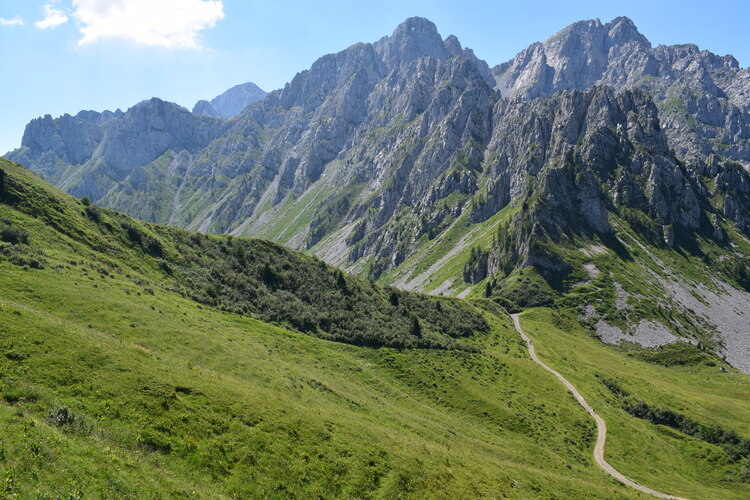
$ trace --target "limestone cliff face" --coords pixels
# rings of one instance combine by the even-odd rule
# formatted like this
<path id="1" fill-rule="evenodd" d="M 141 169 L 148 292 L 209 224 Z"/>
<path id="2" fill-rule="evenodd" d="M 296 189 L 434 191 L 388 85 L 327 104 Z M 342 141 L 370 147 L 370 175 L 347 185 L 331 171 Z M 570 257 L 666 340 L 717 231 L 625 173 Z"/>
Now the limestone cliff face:
<path id="1" fill-rule="evenodd" d="M 497 125 L 485 154 L 490 160 L 484 173 L 490 186 L 489 200 L 523 200 L 524 208 L 512 224 L 512 244 L 489 250 L 465 270 L 465 279 L 477 282 L 510 266 L 535 265 L 549 280 L 566 271 L 565 263 L 556 261 L 537 244 L 541 241 L 557 241 L 570 234 L 596 234 L 605 237 L 612 231 L 609 219 L 611 213 L 627 218 L 631 210 L 648 215 L 653 226 L 635 228 L 658 243 L 671 245 L 674 241 L 668 236 L 675 228 L 693 232 L 701 229 L 700 192 L 687 169 L 675 156 L 660 125 L 656 106 L 647 94 L 639 90 L 616 92 L 610 87 L 598 86 L 586 91 L 560 91 L 547 100 L 500 100 L 496 106 L 494 121 Z"/>
<path id="2" fill-rule="evenodd" d="M 727 179 L 731 177 L 731 185 L 742 186 L 750 182 L 747 172 L 750 165 L 750 70 L 740 68 L 738 62 L 730 55 L 721 57 L 691 44 L 653 47 L 628 18 L 621 17 L 605 24 L 597 20 L 577 22 L 542 42 L 533 44 L 510 61 L 492 68 L 497 90 L 505 97 L 525 99 L 547 98 L 562 90 L 584 90 L 603 85 L 619 90 L 641 89 L 653 99 L 659 112 L 659 122 L 666 134 L 668 145 L 687 166 L 687 174 L 697 185 L 694 192 L 705 192 L 700 184 L 708 179 L 716 196 L 711 197 L 713 207 L 746 231 L 748 204 L 738 199 L 744 199 L 741 189 L 731 194 Z M 664 192 L 652 191 L 653 204 L 660 223 L 668 222 L 661 214 L 678 210 L 673 196 L 680 196 L 682 190 Z M 707 164 L 718 165 L 717 157 L 736 164 L 729 176 L 720 167 L 706 168 Z M 665 225 L 665 239 L 671 242 L 671 222 Z M 693 208 L 687 217 L 694 222 L 700 213 Z M 665 176 L 664 170 L 657 168 L 651 176 Z"/>
<path id="3" fill-rule="evenodd" d="M 81 112 L 75 116 L 65 115 L 53 120 L 49 115 L 32 121 L 27 125 L 20 148 L 8 154 L 8 158 L 27 166 L 52 183 L 78 196 L 86 195 L 95 200 L 99 200 L 131 175 L 169 151 L 197 153 L 223 132 L 224 126 L 220 120 L 195 115 L 175 104 L 154 98 L 136 105 L 125 112 Z"/>
<path id="4" fill-rule="evenodd" d="M 176 105 L 154 98 L 134 106 L 118 120 L 112 122 L 106 129 L 106 139 L 101 145 L 100 153 L 102 161 L 119 176 L 126 174 L 133 165 L 144 165 L 157 158 L 167 150 L 184 151 L 196 153 L 204 148 L 222 132 L 223 127 L 219 121 L 197 116 Z"/>
<path id="5" fill-rule="evenodd" d="M 33 120 L 27 125 L 23 136 L 21 148 L 13 152 L 9 157 L 37 171 L 56 184 L 63 180 L 64 166 L 81 164 L 89 160 L 94 154 L 103 137 L 103 129 L 110 122 L 121 117 L 123 113 L 118 109 L 115 113 L 107 111 L 100 113 L 89 111 L 83 111 L 74 116 L 66 114 L 54 120 L 49 114 Z"/>
<path id="6" fill-rule="evenodd" d="M 505 97 L 517 96 L 527 99 L 547 97 L 560 90 L 587 89 L 595 85 L 608 85 L 617 89 L 640 88 L 652 95 L 662 113 L 662 123 L 670 140 L 670 144 L 681 157 L 704 159 L 713 152 L 750 165 L 750 71 L 741 67 L 731 55 L 721 57 L 691 44 L 653 47 L 628 18 L 618 18 L 604 25 L 598 20 L 577 22 L 542 42 L 533 44 L 511 60 L 492 69 L 497 88 Z"/>

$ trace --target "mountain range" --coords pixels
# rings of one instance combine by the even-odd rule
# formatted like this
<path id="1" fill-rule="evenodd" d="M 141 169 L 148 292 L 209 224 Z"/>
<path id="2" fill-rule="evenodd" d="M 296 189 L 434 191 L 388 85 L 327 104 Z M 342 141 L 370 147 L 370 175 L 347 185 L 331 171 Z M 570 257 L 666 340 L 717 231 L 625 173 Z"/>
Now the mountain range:
<path id="1" fill-rule="evenodd" d="M 27 127 L 20 148 L 6 155 L 70 193 L 145 220 L 206 232 L 261 237 L 310 253 L 342 269 L 404 289 L 461 296 L 478 293 L 496 297 L 512 308 L 547 304 L 562 294 L 575 301 L 597 335 L 614 341 L 685 338 L 714 350 L 749 371 L 750 340 L 742 330 L 742 310 L 727 306 L 721 298 L 734 293 L 731 303 L 748 303 L 750 262 L 744 248 L 750 235 L 750 72 L 730 56 L 720 57 L 691 45 L 654 46 L 623 16 L 603 25 L 599 20 L 577 22 L 540 43 L 534 43 L 510 61 L 491 67 L 452 36 L 442 38 L 433 22 L 410 17 L 389 36 L 322 57 L 284 86 L 225 119 L 221 111 L 196 113 L 154 97 L 123 112 L 90 113 L 33 120 Z M 652 288 L 642 287 L 679 255 L 689 255 L 699 292 L 679 288 L 666 276 Z M 252 94 L 250 84 L 211 101 L 211 107 Z M 583 293 L 593 284 L 608 295 Z M 637 264 L 628 274 L 612 267 Z M 532 277 L 517 278 L 525 269 Z"/>

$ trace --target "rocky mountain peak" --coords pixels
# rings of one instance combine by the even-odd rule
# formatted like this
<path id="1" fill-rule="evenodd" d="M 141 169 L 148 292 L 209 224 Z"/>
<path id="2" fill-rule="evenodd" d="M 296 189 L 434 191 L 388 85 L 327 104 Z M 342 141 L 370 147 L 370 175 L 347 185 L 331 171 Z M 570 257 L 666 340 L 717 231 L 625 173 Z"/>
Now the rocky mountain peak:
<path id="1" fill-rule="evenodd" d="M 612 45 L 623 45 L 629 42 L 635 42 L 649 48 L 651 47 L 649 40 L 643 35 L 639 31 L 633 21 L 629 17 L 622 16 L 614 19 L 603 27 L 607 29 L 608 37 Z"/>
<path id="2" fill-rule="evenodd" d="M 194 106 L 192 112 L 199 115 L 208 116 L 218 117 L 218 113 L 208 100 L 199 100 Z"/>
<path id="3" fill-rule="evenodd" d="M 645 36 L 641 34 L 634 23 L 629 17 L 620 16 L 605 24 L 598 19 L 577 21 L 542 42 L 545 47 L 553 47 L 562 42 L 569 49 L 574 47 L 578 48 L 582 45 L 588 48 L 601 48 L 607 50 L 610 46 L 624 45 L 633 42 L 650 48 L 651 44 Z M 596 44 L 602 44 L 597 47 Z"/>
<path id="4" fill-rule="evenodd" d="M 513 60 L 492 69 L 498 88 L 504 96 L 520 95 L 528 99 L 550 95 L 560 90 L 583 89 L 589 88 L 604 77 L 613 62 L 621 59 L 624 54 L 632 54 L 647 51 L 651 48 L 651 44 L 637 29 L 632 20 L 626 17 L 619 17 L 603 25 L 598 19 L 581 21 L 572 24 L 540 43 L 536 43 L 518 54 Z"/>
<path id="5" fill-rule="evenodd" d="M 268 94 L 251 81 L 243 84 L 237 85 L 229 89 L 211 100 L 201 100 L 197 102 L 192 111 L 197 114 L 219 118 L 229 118 L 234 116 L 241 112 L 249 105 L 264 98 Z"/>
<path id="6" fill-rule="evenodd" d="M 278 93 L 278 98 L 282 106 L 289 108 L 298 105 L 302 106 L 307 110 L 313 109 L 320 105 L 329 95 L 334 90 L 341 87 L 360 86 L 364 82 L 366 87 L 385 75 L 387 71 L 371 43 L 359 43 L 335 54 L 328 54 L 315 61 L 310 68 L 299 73 Z M 353 74 L 358 78 L 352 79 Z"/>
<path id="7" fill-rule="evenodd" d="M 391 36 L 380 39 L 375 45 L 376 50 L 390 70 L 401 68 L 417 59 L 429 56 L 438 59 L 446 59 L 450 57 L 450 53 L 442 39 L 434 23 L 424 18 L 418 17 L 411 17 L 396 28 Z"/>
<path id="8" fill-rule="evenodd" d="M 174 103 L 163 100 L 157 97 L 151 97 L 153 98 L 142 100 L 127 110 L 126 114 L 129 113 L 143 110 L 146 112 L 163 112 L 165 109 L 173 107 L 182 107 Z"/>
<path id="9" fill-rule="evenodd" d="M 446 48 L 451 56 L 458 56 L 463 55 L 463 48 L 458 38 L 454 35 L 450 35 L 444 40 L 444 44 Z"/>
<path id="10" fill-rule="evenodd" d="M 588 89 L 595 85 L 609 85 L 616 89 L 641 88 L 653 96 L 672 147 L 681 158 L 704 158 L 713 153 L 725 156 L 746 166 L 750 164 L 750 82 L 734 57 L 716 55 L 693 44 L 684 44 L 654 47 L 638 30 L 632 20 L 626 17 L 619 17 L 605 24 L 598 20 L 580 21 L 569 26 L 542 42 L 533 44 L 517 54 L 515 58 L 491 69 L 497 88 L 503 96 L 527 99 L 546 98 L 561 90 Z"/>

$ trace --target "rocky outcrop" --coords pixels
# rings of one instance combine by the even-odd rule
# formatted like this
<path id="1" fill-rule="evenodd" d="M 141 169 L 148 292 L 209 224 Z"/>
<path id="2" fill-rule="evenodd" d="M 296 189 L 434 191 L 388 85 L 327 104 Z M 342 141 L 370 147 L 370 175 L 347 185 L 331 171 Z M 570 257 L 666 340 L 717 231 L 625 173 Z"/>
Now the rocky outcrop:
<path id="1" fill-rule="evenodd" d="M 104 135 L 104 130 L 109 123 L 122 117 L 123 113 L 119 109 L 114 112 L 106 111 L 102 113 L 91 111 L 82 111 L 74 116 L 66 114 L 54 120 L 49 114 L 33 120 L 27 125 L 23 135 L 21 147 L 7 156 L 12 160 L 28 166 L 55 184 L 61 183 L 66 166 L 82 164 L 94 156 L 96 150 Z"/>
<path id="2" fill-rule="evenodd" d="M 199 100 L 193 108 L 192 112 L 199 115 L 215 117 L 221 117 L 214 107 L 211 104 L 208 100 Z"/>
<path id="3" fill-rule="evenodd" d="M 196 153 L 204 148 L 223 131 L 223 127 L 217 120 L 196 116 L 183 108 L 171 103 L 154 98 L 130 108 L 119 120 L 112 121 L 106 129 L 106 141 L 102 142 L 99 153 L 102 163 L 106 164 L 119 177 L 127 173 L 135 166 L 146 165 L 169 150 L 178 152 L 185 151 Z"/>
<path id="4" fill-rule="evenodd" d="M 750 233 L 750 186 L 750 175 L 740 164 L 720 158 L 713 154 L 706 162 L 694 167 L 701 177 L 710 181 L 704 184 L 707 195 L 713 202 L 720 214 L 737 224 L 740 229 L 746 233 Z M 712 218 L 712 229 L 716 237 L 720 238 L 724 231 L 720 228 L 718 217 L 714 214 Z"/>
<path id="5" fill-rule="evenodd" d="M 464 278 L 476 283 L 488 276 L 520 266 L 534 265 L 549 281 L 558 281 L 571 269 L 560 256 L 550 252 L 545 242 L 554 242 L 575 234 L 605 237 L 611 232 L 610 212 L 627 219 L 632 212 L 641 213 L 658 231 L 650 235 L 651 227 L 634 227 L 656 243 L 674 244 L 672 227 L 691 232 L 699 231 L 701 218 L 700 197 L 685 166 L 678 161 L 668 146 L 667 137 L 659 124 L 657 108 L 647 94 L 639 90 L 617 93 L 610 87 L 595 87 L 588 91 L 560 91 L 547 100 L 498 102 L 493 120 L 496 126 L 486 152 L 485 173 L 489 179 L 490 192 L 509 200 L 523 200 L 523 209 L 486 255 L 472 260 L 464 271 Z"/>

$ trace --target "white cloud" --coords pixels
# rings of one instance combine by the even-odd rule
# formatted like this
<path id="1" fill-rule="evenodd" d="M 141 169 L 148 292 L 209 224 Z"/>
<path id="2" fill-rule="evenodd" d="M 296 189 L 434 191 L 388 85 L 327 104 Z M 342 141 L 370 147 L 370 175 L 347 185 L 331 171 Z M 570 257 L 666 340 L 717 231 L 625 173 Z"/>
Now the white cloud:
<path id="1" fill-rule="evenodd" d="M 46 29 L 58 26 L 67 22 L 68 18 L 63 11 L 55 8 L 53 4 L 58 0 L 52 0 L 44 6 L 45 17 L 41 20 L 36 22 L 35 26 L 40 29 Z"/>
<path id="2" fill-rule="evenodd" d="M 23 26 L 24 24 L 23 20 L 18 16 L 16 16 L 10 19 L 0 18 L 0 26 Z"/>
<path id="3" fill-rule="evenodd" d="M 122 38 L 147 46 L 161 46 L 169 48 L 194 48 L 198 46 L 198 35 L 201 30 L 215 26 L 216 22 L 224 17 L 223 4 L 222 0 L 73 0 L 73 16 L 79 21 L 82 38 L 78 41 L 79 45 L 89 44 L 107 38 Z"/>

